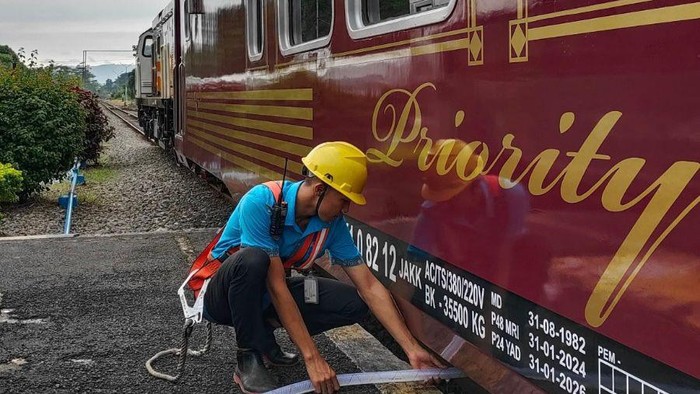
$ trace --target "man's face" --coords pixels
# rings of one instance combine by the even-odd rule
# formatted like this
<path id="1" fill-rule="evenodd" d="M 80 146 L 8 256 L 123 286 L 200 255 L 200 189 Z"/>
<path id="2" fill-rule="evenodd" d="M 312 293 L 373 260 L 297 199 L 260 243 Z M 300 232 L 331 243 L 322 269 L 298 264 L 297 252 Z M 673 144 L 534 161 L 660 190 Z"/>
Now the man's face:
<path id="1" fill-rule="evenodd" d="M 336 217 L 349 211 L 351 201 L 346 197 L 331 187 L 327 187 L 327 190 L 318 209 L 318 215 L 322 221 L 329 222 L 335 219 Z M 317 198 L 319 199 L 325 185 L 317 185 L 315 189 Z"/>

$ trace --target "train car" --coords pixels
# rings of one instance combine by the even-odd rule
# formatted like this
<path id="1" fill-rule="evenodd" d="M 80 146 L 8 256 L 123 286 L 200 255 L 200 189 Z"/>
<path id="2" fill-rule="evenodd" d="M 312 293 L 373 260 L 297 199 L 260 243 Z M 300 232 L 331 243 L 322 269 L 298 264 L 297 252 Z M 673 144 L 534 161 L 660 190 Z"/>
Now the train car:
<path id="1" fill-rule="evenodd" d="M 487 392 L 638 393 L 700 393 L 700 245 L 698 241 L 700 189 L 700 3 L 675 0 L 542 1 L 528 0 L 247 0 L 243 1 L 177 0 L 173 4 L 176 40 L 174 148 L 182 164 L 202 169 L 222 180 L 234 196 L 262 181 L 281 178 L 286 157 L 289 161 L 289 178 L 302 179 L 301 159 L 316 143 L 345 139 L 364 150 L 371 165 L 366 207 L 353 207 L 348 216 L 349 227 L 372 272 L 393 292 L 411 330 L 427 346 L 464 372 Z M 319 265 L 343 281 L 342 272 L 319 260 Z"/>
<path id="2" fill-rule="evenodd" d="M 175 111 L 173 107 L 175 100 L 175 58 L 177 46 L 175 32 L 174 3 L 171 2 L 155 17 L 151 28 L 141 34 L 133 55 L 136 59 L 135 78 L 135 95 L 138 112 L 139 123 L 147 137 L 156 140 L 164 149 L 170 149 L 173 145 L 175 127 L 174 122 Z"/>

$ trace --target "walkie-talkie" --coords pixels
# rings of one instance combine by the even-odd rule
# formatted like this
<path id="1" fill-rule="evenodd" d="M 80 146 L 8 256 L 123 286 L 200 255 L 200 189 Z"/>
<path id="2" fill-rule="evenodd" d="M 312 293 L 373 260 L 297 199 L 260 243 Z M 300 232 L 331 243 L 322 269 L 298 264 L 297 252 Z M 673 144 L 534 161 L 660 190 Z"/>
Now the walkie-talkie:
<path id="1" fill-rule="evenodd" d="M 285 219 L 287 214 L 287 202 L 283 200 L 283 191 L 287 168 L 287 160 L 285 157 L 285 163 L 282 182 L 280 186 L 280 192 L 277 200 L 271 208 L 270 234 L 276 241 L 282 236 Z"/>

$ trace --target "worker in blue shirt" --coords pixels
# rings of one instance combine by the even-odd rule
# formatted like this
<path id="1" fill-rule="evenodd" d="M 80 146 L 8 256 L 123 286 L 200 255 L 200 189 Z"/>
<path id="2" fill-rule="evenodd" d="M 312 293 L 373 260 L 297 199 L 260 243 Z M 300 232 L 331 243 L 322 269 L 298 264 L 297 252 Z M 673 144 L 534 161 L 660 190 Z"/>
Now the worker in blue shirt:
<path id="1" fill-rule="evenodd" d="M 353 145 L 343 142 L 327 142 L 317 146 L 303 159 L 305 179 L 299 182 L 268 183 L 254 187 L 242 198 L 228 221 L 211 255 L 223 263 L 211 279 L 204 297 L 204 317 L 210 321 L 235 327 L 238 348 L 234 379 L 244 392 L 264 392 L 278 387 L 276 380 L 263 363 L 281 366 L 295 364 L 299 356 L 283 352 L 275 340 L 273 332 L 276 327 L 283 326 L 301 353 L 311 382 L 318 393 L 331 393 L 340 389 L 335 372 L 320 354 L 311 336 L 333 328 L 353 324 L 364 319 L 370 309 L 402 347 L 414 369 L 441 367 L 440 363 L 420 345 L 408 330 L 389 292 L 369 271 L 353 241 L 343 216 L 353 202 L 363 206 L 366 202 L 362 193 L 367 177 L 366 155 Z M 288 277 L 285 273 L 292 269 L 303 271 L 308 269 L 316 258 L 323 255 L 328 250 L 332 263 L 342 267 L 356 287 L 332 279 L 309 277 Z M 275 223 L 275 206 L 281 194 L 286 207 L 286 218 Z"/>

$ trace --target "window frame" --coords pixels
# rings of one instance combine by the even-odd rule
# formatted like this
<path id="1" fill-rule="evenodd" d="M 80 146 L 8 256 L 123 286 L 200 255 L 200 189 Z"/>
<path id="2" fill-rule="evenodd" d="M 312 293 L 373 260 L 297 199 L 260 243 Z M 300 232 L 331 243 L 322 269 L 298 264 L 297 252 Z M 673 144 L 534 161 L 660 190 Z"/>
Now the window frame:
<path id="1" fill-rule="evenodd" d="M 248 57 L 251 62 L 255 62 L 261 60 L 265 51 L 265 34 L 266 30 L 265 19 L 265 5 L 266 1 L 262 0 L 246 0 L 245 3 L 246 25 L 246 44 Z M 253 31 L 260 31 L 260 45 L 259 52 L 255 53 L 252 51 L 253 47 L 251 34 Z M 253 21 L 254 16 L 251 16 L 250 8 L 251 2 L 258 2 L 260 5 L 260 14 L 257 19 Z M 257 29 L 252 29 L 253 26 L 251 22 L 256 22 L 256 28 Z M 257 28 L 258 27 L 257 23 L 259 23 L 259 30 Z"/>
<path id="2" fill-rule="evenodd" d="M 398 31 L 405 30 L 427 25 L 441 22 L 445 20 L 451 15 L 455 8 L 457 0 L 451 0 L 444 6 L 431 10 L 414 14 L 406 15 L 390 19 L 373 24 L 365 24 L 363 17 L 363 4 L 364 0 L 345 0 L 346 26 L 350 37 L 355 40 L 362 39 Z"/>
<path id="3" fill-rule="evenodd" d="M 330 43 L 334 28 L 335 20 L 335 1 L 331 1 L 331 19 L 329 32 L 326 36 L 322 37 L 295 45 L 292 44 L 291 34 L 290 11 L 292 0 L 276 0 L 277 10 L 277 24 L 279 40 L 279 48 L 282 55 L 286 56 L 327 46 Z"/>

